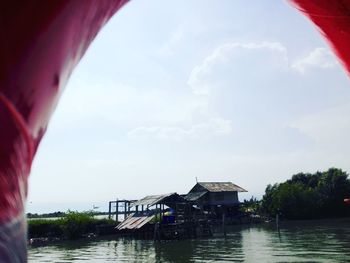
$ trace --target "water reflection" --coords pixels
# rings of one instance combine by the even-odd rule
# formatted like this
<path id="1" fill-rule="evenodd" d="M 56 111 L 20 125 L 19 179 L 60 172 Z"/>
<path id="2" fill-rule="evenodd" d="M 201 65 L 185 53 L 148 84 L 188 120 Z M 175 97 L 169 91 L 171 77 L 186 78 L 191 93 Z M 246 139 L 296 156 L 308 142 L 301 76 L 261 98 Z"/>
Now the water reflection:
<path id="1" fill-rule="evenodd" d="M 155 244 L 156 262 L 211 262 L 236 261 L 241 262 L 243 261 L 242 240 L 242 236 L 240 232 L 236 232 L 228 235 L 226 239 L 222 238 L 216 238 L 196 240 L 190 240 L 170 242 L 163 242 Z"/>
<path id="2" fill-rule="evenodd" d="M 342 262 L 350 262 L 350 253 L 349 246 L 350 236 L 349 221 L 338 221 L 337 223 L 325 221 L 322 222 L 308 221 L 303 222 L 285 223 L 278 232 L 274 227 L 268 227 L 245 230 L 243 232 L 243 241 L 244 251 L 246 252 L 245 259 L 252 262 Z M 249 234 L 245 233 L 246 231 L 254 232 Z M 250 240 L 254 238 L 253 242 Z"/>
<path id="3" fill-rule="evenodd" d="M 238 227 L 232 228 L 225 239 L 220 233 L 209 239 L 184 240 L 182 241 L 154 242 L 149 240 L 118 239 L 72 242 L 61 243 L 57 245 L 37 248 L 29 248 L 29 262 L 159 262 L 350 262 L 350 221 L 346 220 L 332 221 L 282 223 L 279 233 L 274 225 L 270 226 Z"/>

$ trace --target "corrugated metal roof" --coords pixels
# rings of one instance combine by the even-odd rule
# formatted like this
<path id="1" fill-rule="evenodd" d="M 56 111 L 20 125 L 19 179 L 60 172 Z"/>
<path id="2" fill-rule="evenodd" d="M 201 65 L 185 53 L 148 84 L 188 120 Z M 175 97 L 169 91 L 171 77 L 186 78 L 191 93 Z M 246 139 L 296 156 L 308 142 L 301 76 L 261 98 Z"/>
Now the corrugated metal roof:
<path id="1" fill-rule="evenodd" d="M 154 214 L 146 216 L 147 215 L 137 215 L 133 214 L 128 217 L 116 227 L 118 230 L 129 229 L 139 229 L 146 224 L 152 220 L 155 216 Z"/>
<path id="2" fill-rule="evenodd" d="M 230 192 L 234 191 L 241 192 L 246 192 L 248 191 L 244 189 L 239 186 L 234 184 L 231 182 L 198 182 L 198 184 L 206 189 L 210 192 Z"/>
<path id="3" fill-rule="evenodd" d="M 191 192 L 187 194 L 184 198 L 188 201 L 195 201 L 202 197 L 202 196 L 208 192 L 204 191 L 202 192 Z"/>
<path id="4" fill-rule="evenodd" d="M 173 193 L 171 193 L 159 195 L 153 195 L 147 196 L 133 203 L 132 206 L 137 206 L 146 205 L 152 206 L 156 204 L 161 203 L 163 200 L 164 199 L 169 197 L 173 195 L 177 195 L 175 192 Z"/>

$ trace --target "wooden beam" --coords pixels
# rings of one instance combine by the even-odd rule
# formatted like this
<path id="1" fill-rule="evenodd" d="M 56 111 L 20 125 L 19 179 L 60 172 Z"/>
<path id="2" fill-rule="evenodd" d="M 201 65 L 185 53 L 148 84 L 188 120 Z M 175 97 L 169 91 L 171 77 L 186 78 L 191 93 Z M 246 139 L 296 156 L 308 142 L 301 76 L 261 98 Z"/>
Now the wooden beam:
<path id="1" fill-rule="evenodd" d="M 111 207 L 112 203 L 113 202 L 109 201 L 109 207 L 108 214 L 108 218 L 111 219 Z"/>
<path id="2" fill-rule="evenodd" d="M 125 200 L 124 202 L 124 221 L 126 219 L 127 215 L 127 204 Z"/>

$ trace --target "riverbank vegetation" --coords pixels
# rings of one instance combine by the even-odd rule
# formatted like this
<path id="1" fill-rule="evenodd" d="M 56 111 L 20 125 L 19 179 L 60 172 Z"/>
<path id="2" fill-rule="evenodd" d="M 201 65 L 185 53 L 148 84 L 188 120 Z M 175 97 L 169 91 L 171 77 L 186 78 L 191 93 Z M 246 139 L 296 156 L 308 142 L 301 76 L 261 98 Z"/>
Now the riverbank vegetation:
<path id="1" fill-rule="evenodd" d="M 56 211 L 58 212 L 46 213 L 41 214 L 35 213 L 27 213 L 26 215 L 28 219 L 39 218 L 37 219 L 48 218 L 56 218 L 63 217 L 67 214 L 65 213 L 70 213 L 70 211 L 66 212 Z M 108 212 L 90 211 L 87 213 L 94 216 L 107 215 L 108 215 Z"/>
<path id="2" fill-rule="evenodd" d="M 99 232 L 102 227 L 106 228 L 110 228 L 116 226 L 116 221 L 109 219 L 100 219 L 94 218 L 94 214 L 90 212 L 83 212 L 67 211 L 63 217 L 55 219 L 34 219 L 28 220 L 28 238 L 47 238 L 70 239 L 76 239 L 84 237 L 88 235 L 95 234 L 99 234 Z"/>
<path id="3" fill-rule="evenodd" d="M 332 168 L 327 171 L 313 173 L 299 173 L 292 176 L 292 178 L 282 183 L 277 183 L 273 185 L 268 185 L 261 202 L 255 201 L 257 211 L 272 217 L 278 214 L 287 219 L 314 219 L 323 218 L 342 217 L 350 215 L 350 207 L 344 203 L 344 198 L 350 197 L 350 181 L 346 172 L 336 168 Z"/>

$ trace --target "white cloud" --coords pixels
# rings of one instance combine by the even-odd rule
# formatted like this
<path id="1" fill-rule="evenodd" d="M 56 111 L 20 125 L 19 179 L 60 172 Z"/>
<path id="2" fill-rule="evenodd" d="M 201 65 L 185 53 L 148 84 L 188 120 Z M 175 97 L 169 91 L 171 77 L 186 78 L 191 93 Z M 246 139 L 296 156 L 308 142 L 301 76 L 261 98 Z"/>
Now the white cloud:
<path id="1" fill-rule="evenodd" d="M 208 83 L 207 79 L 212 73 L 214 67 L 218 64 L 226 62 L 232 59 L 234 55 L 237 55 L 243 51 L 241 50 L 250 51 L 262 51 L 277 52 L 281 56 L 283 65 L 281 66 L 286 66 L 288 63 L 287 50 L 285 46 L 278 42 L 245 43 L 231 42 L 233 43 L 226 43 L 218 47 L 198 65 L 194 67 L 190 74 L 187 84 L 191 87 L 193 93 L 197 95 L 209 95 L 212 86 Z"/>
<path id="2" fill-rule="evenodd" d="M 136 128 L 127 133 L 130 138 L 153 138 L 165 140 L 171 140 L 180 141 L 187 138 L 207 138 L 215 136 L 229 135 L 232 131 L 231 121 L 219 118 L 215 118 L 208 121 L 193 125 L 187 129 L 181 127 L 175 126 L 154 126 L 148 127 L 144 126 Z"/>
<path id="3" fill-rule="evenodd" d="M 322 47 L 317 47 L 319 48 L 316 48 L 310 53 L 306 56 L 302 58 L 301 58 L 294 63 L 292 64 L 291 68 L 303 74 L 304 73 L 309 69 L 312 68 L 320 68 L 325 69 L 334 68 L 338 63 L 335 59 L 333 54 L 327 49 Z"/>

